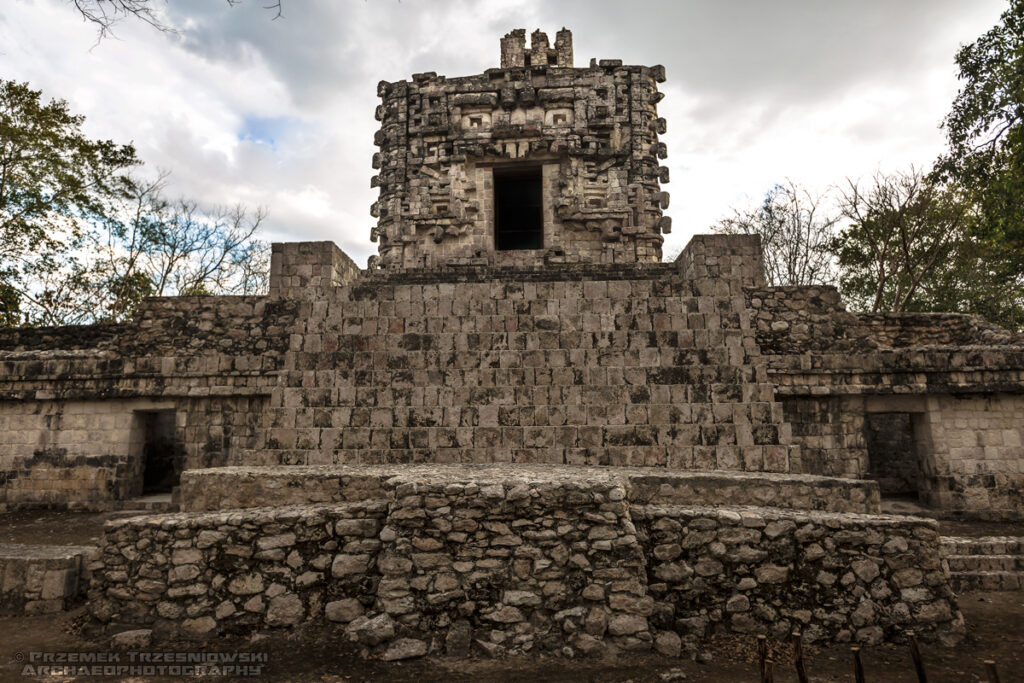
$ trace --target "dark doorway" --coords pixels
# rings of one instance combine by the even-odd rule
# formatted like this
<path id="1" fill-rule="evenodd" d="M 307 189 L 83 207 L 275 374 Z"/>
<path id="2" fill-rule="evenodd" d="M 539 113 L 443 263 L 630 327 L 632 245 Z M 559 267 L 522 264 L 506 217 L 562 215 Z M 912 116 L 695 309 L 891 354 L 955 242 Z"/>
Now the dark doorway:
<path id="1" fill-rule="evenodd" d="M 137 413 L 142 426 L 143 438 L 142 460 L 143 472 L 143 494 L 170 493 L 177 484 L 180 472 L 178 450 L 175 446 L 175 412 L 170 409 L 165 411 L 149 411 Z"/>
<path id="2" fill-rule="evenodd" d="M 543 248 L 543 218 L 542 171 L 540 167 L 518 168 L 494 168 L 495 242 L 496 250 L 523 250 Z"/>
<path id="3" fill-rule="evenodd" d="M 918 499 L 922 475 L 917 443 L 914 434 L 914 414 L 901 412 L 866 414 L 865 435 L 869 465 L 869 476 L 878 481 L 882 496 Z"/>

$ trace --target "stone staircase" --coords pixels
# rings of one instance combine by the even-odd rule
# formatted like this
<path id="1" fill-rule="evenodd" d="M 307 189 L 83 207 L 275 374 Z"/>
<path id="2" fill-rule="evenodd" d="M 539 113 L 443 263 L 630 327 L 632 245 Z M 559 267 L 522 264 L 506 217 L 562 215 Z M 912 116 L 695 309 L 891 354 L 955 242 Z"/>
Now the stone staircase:
<path id="1" fill-rule="evenodd" d="M 1024 537 L 942 537 L 941 542 L 941 552 L 947 565 L 952 587 L 956 593 L 973 590 L 988 591 L 1007 591 L 1024 589 Z"/>

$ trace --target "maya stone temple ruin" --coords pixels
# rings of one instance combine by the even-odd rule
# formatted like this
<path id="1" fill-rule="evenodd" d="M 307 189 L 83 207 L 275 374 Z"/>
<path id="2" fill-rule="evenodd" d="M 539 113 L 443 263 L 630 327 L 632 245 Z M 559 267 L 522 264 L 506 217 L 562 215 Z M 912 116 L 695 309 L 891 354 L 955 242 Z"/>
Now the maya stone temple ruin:
<path id="1" fill-rule="evenodd" d="M 23 574 L 0 552 L 4 608 L 38 612 L 61 608 L 75 592 L 86 592 L 90 613 L 99 623 L 196 638 L 302 625 L 350 639 L 384 659 L 470 652 L 654 650 L 671 655 L 718 631 L 783 635 L 801 628 L 807 641 L 882 642 L 913 628 L 920 636 L 954 642 L 965 632 L 943 543 L 931 519 L 881 514 L 881 494 L 910 494 L 940 515 L 999 520 L 1024 515 L 1024 338 L 964 314 L 858 314 L 846 311 L 834 287 L 767 287 L 756 236 L 696 235 L 673 263 L 661 262 L 667 216 L 666 122 L 656 113 L 665 69 L 604 60 L 574 67 L 571 33 L 563 28 L 554 38 L 515 29 L 501 40 L 501 65 L 474 76 L 449 78 L 429 72 L 378 86 L 375 227 L 379 252 L 364 271 L 331 242 L 274 244 L 268 295 L 148 298 L 127 324 L 0 331 L 0 506 L 10 511 L 27 508 L 113 509 L 144 493 L 173 491 L 177 511 L 111 521 L 99 549 Z"/>

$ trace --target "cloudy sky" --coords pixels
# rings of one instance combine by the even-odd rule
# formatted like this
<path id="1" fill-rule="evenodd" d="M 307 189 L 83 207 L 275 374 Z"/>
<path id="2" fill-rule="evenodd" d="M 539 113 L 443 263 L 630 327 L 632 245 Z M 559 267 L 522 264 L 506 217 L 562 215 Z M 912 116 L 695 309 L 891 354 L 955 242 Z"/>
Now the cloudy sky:
<path id="1" fill-rule="evenodd" d="M 333 240 L 363 265 L 371 253 L 369 208 L 377 192 L 369 188 L 377 81 L 398 81 L 425 70 L 458 77 L 499 65 L 499 37 L 514 28 L 573 31 L 576 66 L 586 66 L 591 57 L 622 59 L 626 64 L 665 64 L 668 76 L 659 113 L 667 119 L 673 226 L 665 251 L 677 250 L 695 233 L 704 232 L 732 207 L 755 203 L 771 185 L 789 179 L 820 192 L 851 177 L 929 163 L 944 148 L 939 125 L 957 89 L 954 53 L 996 23 L 1006 0 L 627 0 L 284 0 L 283 17 L 276 19 L 261 0 L 246 0 L 232 8 L 223 0 L 170 0 L 160 8 L 176 33 L 161 33 L 139 22 L 121 22 L 114 38 L 97 43 L 96 28 L 84 22 L 66 0 L 4 0 L 0 8 L 0 77 L 27 81 L 46 96 L 67 99 L 75 112 L 86 115 L 89 135 L 134 143 L 148 168 L 170 170 L 172 190 L 207 203 L 264 206 L 270 211 L 266 240 Z"/>

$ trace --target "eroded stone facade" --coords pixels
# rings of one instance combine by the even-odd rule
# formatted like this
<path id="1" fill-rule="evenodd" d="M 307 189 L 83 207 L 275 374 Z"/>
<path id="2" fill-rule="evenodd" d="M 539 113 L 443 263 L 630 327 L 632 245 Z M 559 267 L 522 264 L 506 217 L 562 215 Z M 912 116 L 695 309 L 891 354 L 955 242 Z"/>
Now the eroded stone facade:
<path id="1" fill-rule="evenodd" d="M 4 469 L 3 502 L 10 506 L 68 505 L 100 507 L 135 494 L 142 465 L 132 430 L 141 411 L 173 410 L 183 467 L 405 463 L 541 463 L 804 474 L 862 478 L 870 476 L 865 426 L 870 413 L 908 413 L 921 469 L 919 492 L 926 503 L 962 513 L 1012 516 L 1021 514 L 1024 347 L 1020 338 L 968 316 L 913 314 L 864 315 L 845 312 L 833 288 L 765 288 L 757 241 L 751 237 L 699 236 L 670 264 L 551 264 L 529 267 L 460 266 L 402 271 L 361 271 L 331 243 L 276 245 L 268 297 L 204 297 L 148 300 L 129 324 L 67 330 L 11 330 L 1 334 L 0 466 Z"/>
<path id="2" fill-rule="evenodd" d="M 666 157 L 666 146 L 658 139 L 666 130 L 665 120 L 657 116 L 658 84 L 665 80 L 664 67 L 624 66 L 619 59 L 595 61 L 587 68 L 573 68 L 572 34 L 563 28 L 550 48 L 546 34 L 536 31 L 527 50 L 524 30 L 510 32 L 501 42 L 501 66 L 476 76 L 449 78 L 432 73 L 415 74 L 411 81 L 381 82 L 377 91 L 383 102 L 376 114 L 382 125 L 375 139 L 381 151 L 373 156 L 373 167 L 380 170 L 370 183 L 381 191 L 371 213 L 379 219 L 371 238 L 379 243 L 379 264 L 391 270 L 461 264 L 628 263 L 661 261 L 662 234 L 670 232 L 670 219 L 661 215 L 670 198 L 659 186 L 669 181 L 668 170 L 658 162 Z M 496 250 L 495 177 L 503 171 L 533 168 L 539 173 L 543 200 L 543 241 L 535 249 Z"/>

